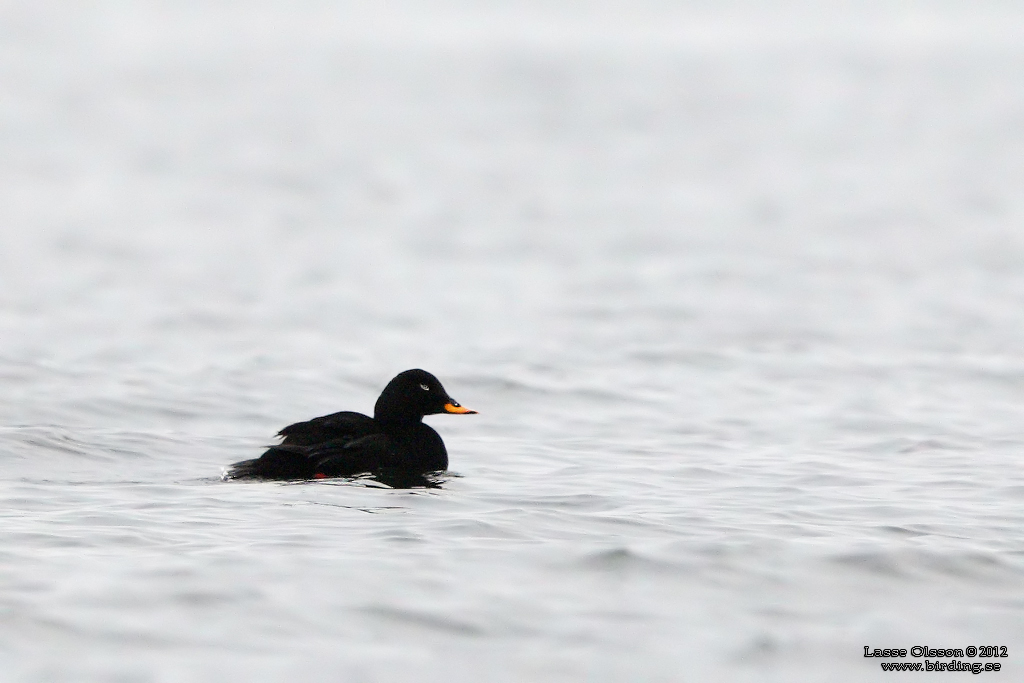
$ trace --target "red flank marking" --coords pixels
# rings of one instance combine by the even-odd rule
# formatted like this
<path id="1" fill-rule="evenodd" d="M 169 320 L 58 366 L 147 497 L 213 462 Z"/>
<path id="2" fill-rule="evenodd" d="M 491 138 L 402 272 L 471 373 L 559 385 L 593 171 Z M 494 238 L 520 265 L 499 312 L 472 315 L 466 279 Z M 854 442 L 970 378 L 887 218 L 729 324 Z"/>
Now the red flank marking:
<path id="1" fill-rule="evenodd" d="M 327 478 L 327 474 L 317 472 L 314 476 L 314 478 L 319 479 L 323 479 Z"/>

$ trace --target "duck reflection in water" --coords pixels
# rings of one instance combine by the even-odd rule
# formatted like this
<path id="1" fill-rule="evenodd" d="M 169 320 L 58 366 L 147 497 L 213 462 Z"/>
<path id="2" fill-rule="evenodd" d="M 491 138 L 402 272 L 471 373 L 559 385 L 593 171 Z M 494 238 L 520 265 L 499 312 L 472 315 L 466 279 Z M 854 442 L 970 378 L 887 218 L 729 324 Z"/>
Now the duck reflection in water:
<path id="1" fill-rule="evenodd" d="M 389 382 L 376 402 L 372 418 L 357 412 L 344 411 L 289 425 L 280 431 L 281 444 L 270 447 L 261 457 L 232 464 L 223 479 L 297 480 L 351 477 L 366 473 L 371 479 L 394 488 L 439 487 L 442 480 L 436 474 L 447 469 L 448 457 L 444 443 L 436 431 L 421 421 L 424 416 L 438 413 L 473 414 L 477 412 L 463 407 L 451 398 L 436 377 L 424 370 L 415 369 L 402 372 Z"/>

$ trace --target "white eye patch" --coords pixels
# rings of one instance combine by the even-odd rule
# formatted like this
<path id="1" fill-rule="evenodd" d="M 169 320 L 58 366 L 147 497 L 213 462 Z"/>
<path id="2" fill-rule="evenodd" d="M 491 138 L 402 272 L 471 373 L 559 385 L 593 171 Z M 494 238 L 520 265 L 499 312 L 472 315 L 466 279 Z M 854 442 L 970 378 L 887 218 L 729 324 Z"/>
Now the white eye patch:
<path id="1" fill-rule="evenodd" d="M 429 387 L 427 385 L 423 384 L 421 384 L 420 387 L 425 391 L 429 391 Z"/>

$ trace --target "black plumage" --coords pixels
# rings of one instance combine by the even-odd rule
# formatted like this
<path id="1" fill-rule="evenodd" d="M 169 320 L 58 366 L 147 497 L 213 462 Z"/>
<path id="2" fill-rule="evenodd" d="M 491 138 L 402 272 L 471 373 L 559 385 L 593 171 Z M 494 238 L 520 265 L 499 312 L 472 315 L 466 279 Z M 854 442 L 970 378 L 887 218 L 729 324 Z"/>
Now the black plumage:
<path id="1" fill-rule="evenodd" d="M 376 402 L 372 418 L 357 412 L 344 411 L 289 425 L 280 431 L 281 444 L 270 447 L 260 458 L 234 463 L 224 477 L 230 479 L 262 479 L 287 480 L 350 476 L 363 473 L 388 473 L 394 476 L 417 475 L 447 469 L 448 461 L 445 445 L 436 431 L 421 421 L 425 415 L 442 413 L 469 414 L 477 412 L 462 407 L 450 397 L 435 376 L 423 370 L 415 369 L 402 372 L 389 382 Z"/>

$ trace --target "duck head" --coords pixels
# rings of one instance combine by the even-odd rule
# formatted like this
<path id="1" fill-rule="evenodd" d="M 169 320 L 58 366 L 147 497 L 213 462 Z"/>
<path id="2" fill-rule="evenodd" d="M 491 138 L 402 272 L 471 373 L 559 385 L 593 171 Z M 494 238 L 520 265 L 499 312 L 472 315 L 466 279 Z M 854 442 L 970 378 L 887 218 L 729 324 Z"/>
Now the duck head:
<path id="1" fill-rule="evenodd" d="M 426 415 L 443 413 L 460 414 L 474 414 L 478 412 L 464 407 L 450 397 L 437 378 L 430 373 L 420 369 L 412 369 L 400 373 L 388 383 L 375 404 L 374 418 L 386 422 L 402 421 L 400 422 L 419 421 Z"/>

